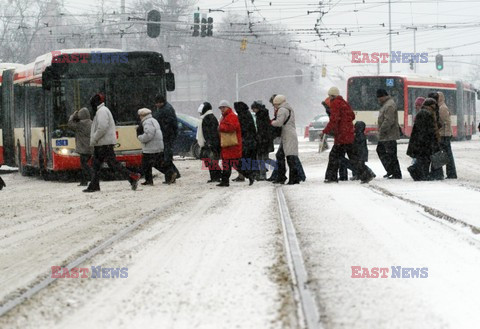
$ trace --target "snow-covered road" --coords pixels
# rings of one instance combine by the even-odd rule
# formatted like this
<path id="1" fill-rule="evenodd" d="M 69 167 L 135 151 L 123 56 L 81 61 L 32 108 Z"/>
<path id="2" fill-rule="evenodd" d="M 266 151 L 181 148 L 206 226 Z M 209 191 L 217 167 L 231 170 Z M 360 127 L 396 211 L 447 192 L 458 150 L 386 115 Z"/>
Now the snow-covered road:
<path id="1" fill-rule="evenodd" d="M 63 266 L 142 217 L 158 209 L 158 215 L 83 264 L 87 268 L 94 266 L 128 268 L 128 278 L 106 279 L 60 279 L 25 303 L 0 318 L 0 328 L 58 328 L 62 327 L 121 328 L 298 328 L 298 323 L 284 249 L 273 184 L 259 181 L 251 187 L 242 183 L 234 183 L 226 190 L 205 183 L 208 174 L 202 170 L 199 161 L 177 161 L 183 176 L 174 186 L 164 186 L 158 178 L 155 186 L 131 192 L 126 182 L 102 182 L 102 192 L 85 195 L 75 183 L 47 182 L 15 174 L 3 175 L 8 187 L 0 193 L 0 303 L 10 299 L 48 275 L 51 266 Z M 301 185 L 283 187 L 304 255 L 325 328 L 474 328 L 480 319 L 477 310 L 480 303 L 480 240 L 470 227 L 480 227 L 476 206 L 480 196 L 480 143 L 476 137 L 473 141 L 453 144 L 459 179 L 439 182 L 412 182 L 406 170 L 410 160 L 405 154 L 406 144 L 399 145 L 399 156 L 404 180 L 384 180 L 382 167 L 371 144 L 369 165 L 378 175 L 369 187 L 353 182 L 322 184 L 328 153 L 317 154 L 318 144 L 301 140 L 301 156 L 308 179 Z M 393 266 L 428 268 L 428 278 L 393 279 L 352 278 L 352 266 L 389 268 Z"/>

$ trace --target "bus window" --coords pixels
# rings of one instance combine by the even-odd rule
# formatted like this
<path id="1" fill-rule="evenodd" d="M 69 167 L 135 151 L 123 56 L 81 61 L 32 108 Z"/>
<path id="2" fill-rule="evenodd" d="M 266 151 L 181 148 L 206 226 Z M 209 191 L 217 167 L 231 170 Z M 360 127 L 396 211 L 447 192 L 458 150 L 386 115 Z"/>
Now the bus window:
<path id="1" fill-rule="evenodd" d="M 404 93 L 403 88 L 404 84 L 402 79 L 398 78 L 372 77 L 365 77 L 363 78 L 350 78 L 348 85 L 348 101 L 354 111 L 378 111 L 381 107 L 377 100 L 376 93 L 376 89 L 385 89 L 394 100 L 399 111 L 404 111 Z"/>

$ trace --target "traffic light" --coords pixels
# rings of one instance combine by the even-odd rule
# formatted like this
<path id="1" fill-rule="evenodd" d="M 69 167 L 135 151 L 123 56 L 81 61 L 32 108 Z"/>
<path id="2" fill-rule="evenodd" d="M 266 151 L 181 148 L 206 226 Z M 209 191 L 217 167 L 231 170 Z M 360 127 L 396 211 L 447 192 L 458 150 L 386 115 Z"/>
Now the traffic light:
<path id="1" fill-rule="evenodd" d="M 245 51 L 247 46 L 247 39 L 245 38 L 243 38 L 241 44 L 240 50 L 243 51 Z"/>
<path id="2" fill-rule="evenodd" d="M 207 35 L 208 36 L 213 36 L 213 19 L 212 17 L 208 17 Z"/>
<path id="3" fill-rule="evenodd" d="M 200 34 L 200 13 L 194 13 L 194 19 L 193 32 L 192 36 L 194 37 L 198 37 Z"/>
<path id="4" fill-rule="evenodd" d="M 413 59 L 410 59 L 410 63 L 409 61 L 410 66 L 410 70 L 414 70 L 414 63 Z"/>
<path id="5" fill-rule="evenodd" d="M 161 15 L 159 11 L 157 10 L 150 10 L 147 15 L 147 35 L 151 38 L 155 38 L 159 36 L 161 27 L 160 24 L 161 19 Z"/>
<path id="6" fill-rule="evenodd" d="M 207 21 L 206 17 L 202 17 L 201 22 L 201 37 L 206 37 L 207 35 Z"/>
<path id="7" fill-rule="evenodd" d="M 443 64 L 443 55 L 439 54 L 437 54 L 435 60 L 436 58 L 436 69 L 440 71 L 443 70 L 444 65 Z"/>

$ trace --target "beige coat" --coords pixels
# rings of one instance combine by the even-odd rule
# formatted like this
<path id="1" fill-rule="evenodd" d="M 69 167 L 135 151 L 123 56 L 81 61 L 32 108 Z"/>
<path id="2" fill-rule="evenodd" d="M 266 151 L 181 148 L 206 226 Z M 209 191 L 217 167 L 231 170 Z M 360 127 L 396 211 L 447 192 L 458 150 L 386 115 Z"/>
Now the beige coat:
<path id="1" fill-rule="evenodd" d="M 439 130 L 440 136 L 445 137 L 452 136 L 451 120 L 450 113 L 449 109 L 445 103 L 445 97 L 443 93 L 442 92 L 438 92 L 439 98 L 438 102 L 439 104 L 439 111 L 440 121 L 443 125 L 441 129 Z"/>
<path id="2" fill-rule="evenodd" d="M 392 98 L 389 95 L 387 100 L 379 110 L 378 127 L 379 141 L 389 141 L 396 140 L 400 138 L 400 130 L 398 120 L 397 106 Z"/>
<path id="3" fill-rule="evenodd" d="M 293 155 L 298 156 L 298 140 L 296 132 L 295 123 L 295 114 L 293 110 L 290 105 L 286 101 L 279 106 L 276 118 L 271 124 L 276 127 L 282 127 L 281 138 L 282 143 L 284 152 L 286 156 L 291 156 Z M 286 124 L 284 124 L 287 119 L 290 114 L 290 118 Z"/>

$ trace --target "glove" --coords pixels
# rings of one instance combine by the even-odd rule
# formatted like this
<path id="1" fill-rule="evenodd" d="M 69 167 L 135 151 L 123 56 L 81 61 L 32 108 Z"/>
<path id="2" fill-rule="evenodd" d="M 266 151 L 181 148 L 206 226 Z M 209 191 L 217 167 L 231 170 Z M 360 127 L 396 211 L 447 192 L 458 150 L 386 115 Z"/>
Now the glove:
<path id="1" fill-rule="evenodd" d="M 140 135 L 142 135 L 144 133 L 143 126 L 141 123 L 140 125 L 138 125 L 136 129 L 137 137 Z"/>

